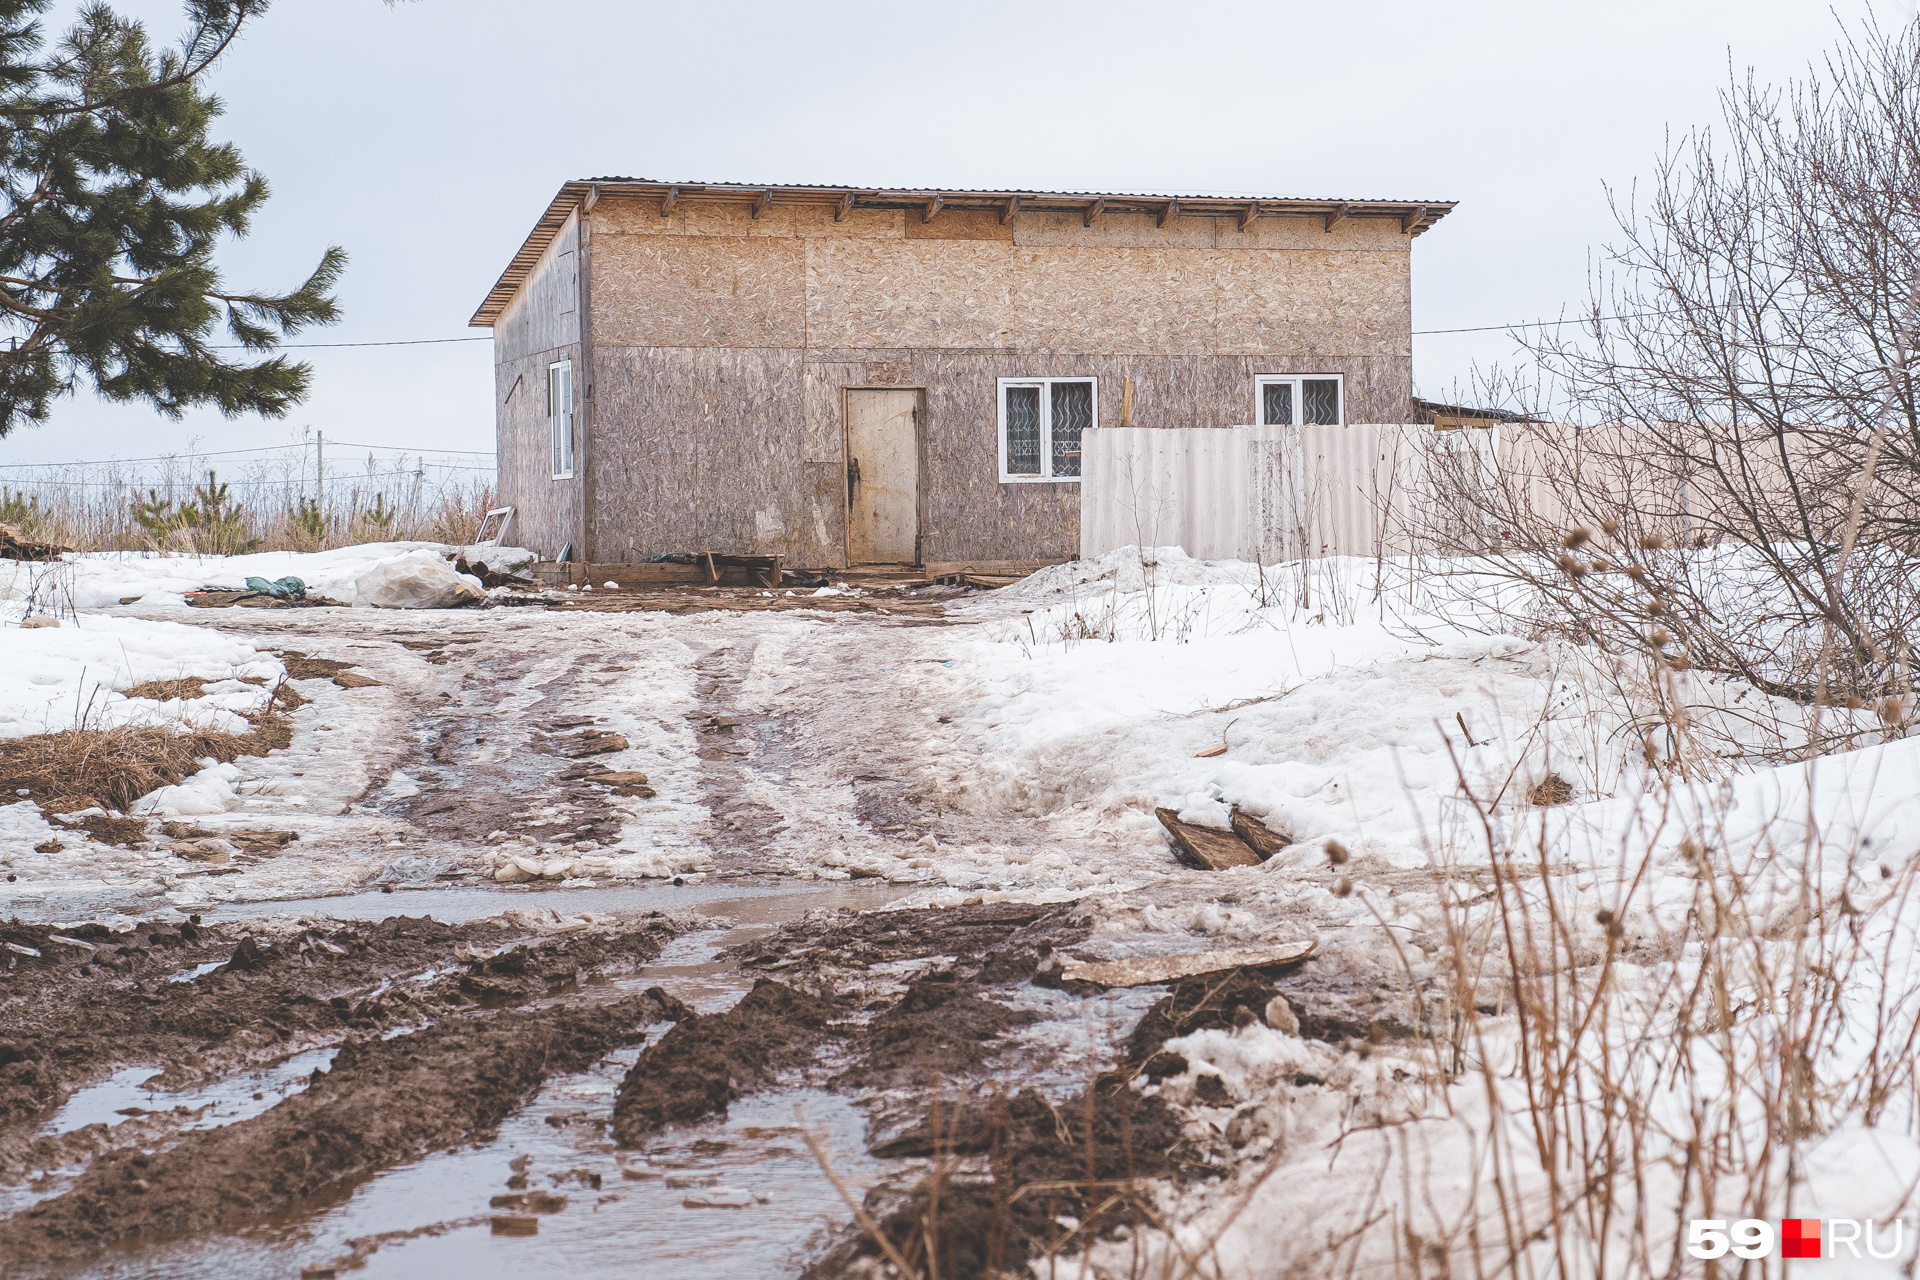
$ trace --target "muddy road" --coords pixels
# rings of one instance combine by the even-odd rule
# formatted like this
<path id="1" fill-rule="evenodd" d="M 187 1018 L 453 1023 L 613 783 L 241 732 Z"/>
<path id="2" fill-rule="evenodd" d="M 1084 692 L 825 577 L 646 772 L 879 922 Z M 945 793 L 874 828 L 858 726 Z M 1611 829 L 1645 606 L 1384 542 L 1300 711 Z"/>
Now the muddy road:
<path id="1" fill-rule="evenodd" d="M 1067 963 L 1129 952 L 1180 951 L 1240 900 L 1174 862 L 1164 846 L 968 799 L 967 780 L 929 770 L 928 755 L 952 749 L 955 686 L 941 677 L 973 622 L 927 615 L 542 611 L 524 608 L 417 615 L 338 610 L 196 610 L 191 618 L 281 654 L 302 697 L 285 750 L 239 762 L 186 811 L 65 838 L 58 854 L 10 850 L 0 941 L 0 1267 L 8 1277 L 647 1276 L 1013 1273 L 1159 1223 L 1158 1189 L 1214 1180 L 1274 1141 L 1273 1118 L 1213 1093 L 1164 1042 L 1197 1031 L 1289 1022 L 1333 1053 L 1407 1032 L 1388 1013 L 1394 977 L 1313 962 L 1112 990 L 1063 977 Z M 1097 892 L 1025 873 L 1046 853 L 1088 863 L 1135 856 L 1141 874 Z M 1330 923 L 1301 916 L 1273 927 L 1303 937 Z"/>

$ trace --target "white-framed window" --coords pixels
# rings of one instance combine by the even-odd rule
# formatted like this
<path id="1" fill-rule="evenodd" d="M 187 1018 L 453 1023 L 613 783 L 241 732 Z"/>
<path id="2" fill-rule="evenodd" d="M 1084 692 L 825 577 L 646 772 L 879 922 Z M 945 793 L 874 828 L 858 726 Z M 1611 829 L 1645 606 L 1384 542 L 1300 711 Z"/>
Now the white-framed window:
<path id="1" fill-rule="evenodd" d="M 1000 478 L 1002 482 L 1079 480 L 1081 470 L 1081 433 L 1097 425 L 1097 378 L 1078 378 L 1003 378 L 998 381 Z"/>
<path id="2" fill-rule="evenodd" d="M 1303 374 L 1299 375 L 1260 375 L 1255 378 L 1255 422 L 1261 425 L 1340 425 L 1344 423 L 1344 378 L 1337 374 Z"/>
<path id="3" fill-rule="evenodd" d="M 552 477 L 557 480 L 571 478 L 574 472 L 574 409 L 571 360 L 555 362 L 549 366 L 548 408 L 552 457 Z"/>

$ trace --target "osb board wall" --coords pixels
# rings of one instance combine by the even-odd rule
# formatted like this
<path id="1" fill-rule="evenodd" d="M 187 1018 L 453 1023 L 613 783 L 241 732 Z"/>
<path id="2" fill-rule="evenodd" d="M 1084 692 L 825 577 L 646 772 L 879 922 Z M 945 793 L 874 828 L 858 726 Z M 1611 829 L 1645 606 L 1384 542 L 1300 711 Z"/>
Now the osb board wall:
<path id="1" fill-rule="evenodd" d="M 576 361 L 576 397 L 584 385 L 579 375 L 579 239 L 577 218 L 569 218 L 494 328 L 496 423 L 499 502 L 516 508 L 511 540 L 552 558 L 566 542 L 578 542 L 580 479 L 552 480 L 551 450 L 547 401 L 549 365 L 564 358 Z"/>
<path id="2" fill-rule="evenodd" d="M 514 526 L 509 540 L 552 559 L 564 543 L 579 541 L 579 466 L 573 479 L 553 480 L 547 404 L 549 364 L 561 359 L 575 360 L 576 388 L 580 385 L 578 347 L 572 344 L 496 364 L 498 503 L 515 507 Z"/>
<path id="3" fill-rule="evenodd" d="M 496 358 L 504 360 L 553 349 L 579 340 L 578 296 L 579 225 L 577 216 L 569 218 L 507 307 L 494 329 Z"/>
<path id="4" fill-rule="evenodd" d="M 1233 422 L 1251 421 L 1255 374 L 1324 371 L 1302 362 L 1250 357 L 1096 357 L 954 350 L 880 352 L 607 347 L 596 347 L 596 504 L 591 534 L 595 560 L 636 560 L 663 551 L 713 550 L 787 556 L 794 564 L 836 565 L 844 562 L 843 389 L 854 386 L 923 386 L 922 556 L 928 560 L 1064 558 L 1077 553 L 1079 490 L 1075 483 L 1001 483 L 998 478 L 998 379 L 1005 377 L 1098 377 L 1097 422 L 1117 426 L 1124 378 L 1135 382 L 1134 421 L 1142 426 L 1222 425 L 1192 421 L 1195 405 L 1231 405 Z M 1389 419 L 1405 411 L 1406 360 L 1382 357 L 1351 363 L 1345 369 L 1350 421 Z"/>
<path id="5" fill-rule="evenodd" d="M 999 482 L 998 379 L 1013 377 L 1097 377 L 1097 424 L 1118 425 L 1124 380 L 1134 380 L 1134 423 L 1139 426 L 1177 427 L 1226 425 L 1219 421 L 1195 422 L 1196 406 L 1233 406 L 1232 422 L 1251 421 L 1255 374 L 1316 371 L 1308 362 L 1249 357 L 1135 356 L 1099 357 L 943 350 L 914 353 L 914 382 L 927 387 L 923 484 L 923 559 L 946 561 L 977 559 L 1064 559 L 1079 552 L 1079 486 L 1075 483 Z M 1410 368 L 1404 357 L 1381 357 L 1346 363 L 1349 421 L 1381 420 L 1389 409 L 1404 415 Z"/>
<path id="6" fill-rule="evenodd" d="M 1026 247 L 1006 239 L 921 238 L 902 229 L 919 225 L 916 215 L 891 215 L 891 236 L 864 225 L 847 236 L 772 235 L 770 226 L 741 231 L 738 221 L 717 220 L 729 235 L 626 231 L 633 217 L 603 220 L 596 208 L 593 295 L 595 342 L 645 346 L 976 347 L 1061 351 L 1214 354 L 1288 353 L 1332 358 L 1406 352 L 1410 325 L 1410 255 L 1402 248 L 1241 249 L 1193 246 L 1109 247 L 1088 244 Z"/>
<path id="7" fill-rule="evenodd" d="M 808 465 L 804 411 L 803 355 L 798 350 L 595 347 L 595 489 L 590 535 L 593 558 L 611 562 L 639 560 L 662 551 L 778 552 L 806 564 L 840 563 L 844 553 L 840 491 L 844 475 L 839 455 Z"/>
<path id="8" fill-rule="evenodd" d="M 1116 426 L 1123 378 L 1135 380 L 1135 422 L 1144 426 L 1216 426 L 1252 420 L 1255 374 L 1324 371 L 1346 375 L 1348 421 L 1403 421 L 1410 387 L 1409 241 L 1390 220 L 1352 220 L 1327 233 L 1316 219 L 1266 219 L 1241 233 L 1236 220 L 1106 215 L 1086 229 L 1077 215 L 1018 214 L 1009 228 L 991 214 L 855 211 L 841 224 L 824 208 L 681 207 L 662 219 L 655 203 L 605 197 L 593 212 L 593 351 L 595 398 L 590 445 L 596 501 L 586 549 L 596 560 L 632 560 L 675 549 L 779 553 L 800 564 L 844 562 L 843 389 L 856 386 L 924 386 L 923 559 L 1060 559 L 1078 550 L 1078 485 L 998 481 L 998 377 L 1099 376 L 1099 422 Z M 543 359 L 538 361 L 540 415 L 502 415 L 502 485 L 523 494 L 525 526 L 556 544 L 577 527 L 572 485 L 547 479 Z"/>

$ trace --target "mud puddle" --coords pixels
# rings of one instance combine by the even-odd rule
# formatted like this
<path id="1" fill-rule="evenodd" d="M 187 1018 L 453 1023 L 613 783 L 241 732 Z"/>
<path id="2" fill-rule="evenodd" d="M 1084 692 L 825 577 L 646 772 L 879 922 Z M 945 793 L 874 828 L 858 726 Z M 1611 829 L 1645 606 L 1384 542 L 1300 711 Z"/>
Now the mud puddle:
<path id="1" fill-rule="evenodd" d="M 142 1114 L 158 1112 L 195 1113 L 177 1127 L 180 1132 L 221 1127 L 258 1114 L 308 1086 L 312 1071 L 326 1069 L 338 1052 L 335 1046 L 293 1055 L 272 1067 L 229 1077 L 202 1089 L 174 1092 L 145 1087 L 165 1074 L 163 1067 L 143 1066 L 120 1070 L 104 1082 L 78 1090 L 38 1132 L 44 1136 L 65 1133 L 96 1123 L 111 1127 Z"/>
<path id="2" fill-rule="evenodd" d="M 705 1279 L 793 1276 L 846 1215 L 845 1205 L 821 1171 L 795 1118 L 795 1105 L 856 1197 L 879 1175 L 881 1162 L 865 1153 L 865 1117 L 842 1097 L 814 1090 L 782 1090 L 741 1101 L 727 1120 L 665 1131 L 643 1151 L 617 1152 L 603 1124 L 623 1076 L 640 1054 L 636 1047 L 613 1053 L 591 1070 L 551 1080 L 532 1104 L 504 1122 L 495 1140 L 375 1175 L 318 1215 L 267 1222 L 247 1232 L 112 1252 L 46 1275 L 74 1280 L 253 1280 L 327 1267 L 373 1280 L 459 1275 L 467 1280 L 522 1280 L 526 1277 Z M 537 1221 L 534 1235 L 495 1234 L 495 1216 Z M 493 1205 L 499 1197 L 519 1197 L 521 1204 Z M 728 1205 L 740 1207 L 689 1207 L 689 1201 Z"/>
<path id="3" fill-rule="evenodd" d="M 691 912 L 772 924 L 783 923 L 812 910 L 870 910 L 912 893 L 917 886 L 867 882 L 807 882 L 790 880 L 760 884 L 729 878 L 679 886 L 663 882 L 635 887 L 504 892 L 496 890 L 457 888 L 362 893 L 318 898 L 229 903 L 195 909 L 207 922 L 236 922 L 274 915 L 340 920 L 378 920 L 397 915 L 427 915 L 450 924 L 462 924 L 512 910 L 527 911 L 550 908 L 564 915 L 585 912 L 626 916 L 651 912 Z"/>

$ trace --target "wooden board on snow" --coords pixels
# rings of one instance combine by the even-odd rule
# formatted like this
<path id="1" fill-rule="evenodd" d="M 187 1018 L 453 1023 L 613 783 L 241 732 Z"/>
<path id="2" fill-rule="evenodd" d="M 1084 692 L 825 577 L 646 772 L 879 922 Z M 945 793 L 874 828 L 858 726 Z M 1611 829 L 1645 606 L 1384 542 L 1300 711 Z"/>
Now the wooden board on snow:
<path id="1" fill-rule="evenodd" d="M 1149 957 L 1083 963 L 1067 961 L 1061 975 L 1064 980 L 1086 981 L 1110 987 L 1129 987 L 1164 983 L 1240 968 L 1262 968 L 1300 962 L 1311 956 L 1316 946 L 1314 939 L 1278 944 L 1226 949 L 1207 953 Z"/>

